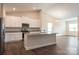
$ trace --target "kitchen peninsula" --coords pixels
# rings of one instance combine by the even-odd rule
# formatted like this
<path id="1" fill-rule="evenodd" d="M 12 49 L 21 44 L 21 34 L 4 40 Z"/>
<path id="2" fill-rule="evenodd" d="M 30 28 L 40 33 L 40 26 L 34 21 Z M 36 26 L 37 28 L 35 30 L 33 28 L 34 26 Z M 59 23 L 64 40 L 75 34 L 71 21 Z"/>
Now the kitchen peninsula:
<path id="1" fill-rule="evenodd" d="M 25 35 L 24 40 L 24 46 L 26 50 L 28 50 L 42 47 L 50 45 L 52 45 L 56 44 L 56 33 L 25 33 L 24 37 Z"/>

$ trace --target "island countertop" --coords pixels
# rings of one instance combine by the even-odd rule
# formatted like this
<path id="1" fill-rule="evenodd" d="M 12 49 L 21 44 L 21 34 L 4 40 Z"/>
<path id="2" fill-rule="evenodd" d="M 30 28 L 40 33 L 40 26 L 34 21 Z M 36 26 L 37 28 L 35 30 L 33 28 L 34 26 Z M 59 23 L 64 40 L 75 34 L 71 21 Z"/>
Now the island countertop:
<path id="1" fill-rule="evenodd" d="M 57 33 L 52 32 L 54 33 L 50 33 L 40 32 L 33 32 L 29 33 L 25 33 L 28 35 L 50 35 L 48 34 L 52 35 Z"/>

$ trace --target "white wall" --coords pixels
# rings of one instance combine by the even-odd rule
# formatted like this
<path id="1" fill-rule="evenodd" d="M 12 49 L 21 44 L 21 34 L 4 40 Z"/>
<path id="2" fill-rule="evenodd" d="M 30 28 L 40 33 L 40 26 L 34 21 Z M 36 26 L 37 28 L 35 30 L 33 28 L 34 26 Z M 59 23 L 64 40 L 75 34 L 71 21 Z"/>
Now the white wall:
<path id="1" fill-rule="evenodd" d="M 58 21 L 54 24 L 54 32 L 59 33 L 56 35 L 60 36 L 58 35 L 65 35 L 66 29 L 66 25 L 65 21 L 60 20 Z"/>
<path id="2" fill-rule="evenodd" d="M 78 24 L 77 20 L 78 22 L 78 18 L 76 17 L 72 18 L 66 20 L 66 35 L 69 35 L 78 36 L 78 32 L 77 32 L 72 31 L 74 32 L 71 31 L 70 33 L 69 28 L 69 24 L 72 24 L 70 23 L 74 24 L 74 23 Z"/>
<path id="3" fill-rule="evenodd" d="M 51 16 L 45 12 L 41 11 L 41 21 L 42 25 L 41 26 L 41 30 L 45 30 L 46 32 L 47 27 L 47 23 L 52 23 L 53 25 L 53 32 L 59 33 L 56 35 L 64 35 L 65 33 L 66 26 L 65 21 L 57 19 L 57 18 Z"/>

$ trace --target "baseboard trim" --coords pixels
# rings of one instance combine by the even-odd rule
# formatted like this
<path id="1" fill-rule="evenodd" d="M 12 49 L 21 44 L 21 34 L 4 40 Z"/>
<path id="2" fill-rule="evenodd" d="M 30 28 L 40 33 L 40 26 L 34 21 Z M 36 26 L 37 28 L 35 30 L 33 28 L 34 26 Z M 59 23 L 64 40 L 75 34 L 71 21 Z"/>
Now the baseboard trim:
<path id="1" fill-rule="evenodd" d="M 66 36 L 78 37 L 79 36 L 71 35 L 63 35 Z"/>

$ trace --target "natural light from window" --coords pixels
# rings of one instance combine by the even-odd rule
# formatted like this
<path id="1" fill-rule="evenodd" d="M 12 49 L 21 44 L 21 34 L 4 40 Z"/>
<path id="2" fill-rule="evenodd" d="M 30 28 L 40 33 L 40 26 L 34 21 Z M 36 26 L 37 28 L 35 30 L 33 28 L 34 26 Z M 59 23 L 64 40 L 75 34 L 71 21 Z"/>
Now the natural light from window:
<path id="1" fill-rule="evenodd" d="M 69 24 L 69 31 L 78 31 L 77 24 L 73 23 L 75 24 Z"/>
<path id="2" fill-rule="evenodd" d="M 53 24 L 52 23 L 48 23 L 47 26 L 47 31 L 48 33 L 52 33 L 53 29 Z"/>

